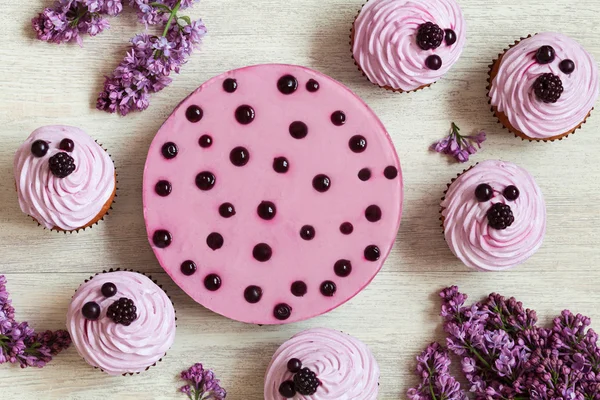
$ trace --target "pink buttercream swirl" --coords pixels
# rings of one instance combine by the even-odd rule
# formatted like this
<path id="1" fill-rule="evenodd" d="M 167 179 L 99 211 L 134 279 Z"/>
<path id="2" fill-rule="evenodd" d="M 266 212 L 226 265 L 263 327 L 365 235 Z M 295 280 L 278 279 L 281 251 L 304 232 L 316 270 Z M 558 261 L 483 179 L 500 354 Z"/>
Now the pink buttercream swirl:
<path id="1" fill-rule="evenodd" d="M 68 231 L 83 227 L 96 217 L 110 198 L 115 188 L 115 172 L 114 165 L 109 155 L 89 136 L 79 128 L 64 126 L 47 126 L 35 130 L 17 151 L 14 162 L 14 173 L 21 210 L 32 217 L 49 230 L 55 227 Z M 64 138 L 74 141 L 74 149 L 69 155 L 75 160 L 76 170 L 65 178 L 58 178 L 51 173 L 48 160 L 54 155 L 60 152 L 59 145 Z M 48 143 L 49 149 L 44 157 L 35 157 L 31 151 L 32 142 L 42 140 Z"/>
<path id="2" fill-rule="evenodd" d="M 172 303 L 164 291 L 147 277 L 140 273 L 123 271 L 118 271 L 98 275 L 79 287 L 70 304 L 67 316 L 67 328 L 78 352 L 90 365 L 100 368 L 110 375 L 141 372 L 159 360 L 173 344 L 176 330 L 175 313 Z M 108 308 L 121 297 L 132 299 L 137 309 L 137 319 L 128 326 L 117 324 L 106 315 Z M 82 314 L 82 307 L 90 300 L 100 305 L 101 313 L 99 319 L 95 321 L 87 320 Z M 115 284 L 117 289 L 116 295 L 107 298 L 102 295 L 101 290 L 102 285 L 108 282 Z"/>
<path id="3" fill-rule="evenodd" d="M 499 70 L 492 82 L 490 91 L 491 105 L 506 115 L 511 125 L 526 135 L 532 138 L 542 139 L 557 136 L 571 131 L 584 121 L 596 102 L 600 90 L 597 64 L 589 53 L 576 41 L 560 33 L 542 33 L 520 41 L 517 45 L 505 52 L 502 58 Z M 561 78 L 564 90 L 559 100 L 555 103 L 545 103 L 537 98 L 533 89 L 534 81 L 544 73 L 552 73 Z M 543 45 L 553 46 L 555 53 L 555 60 L 547 65 L 536 62 L 535 53 Z M 575 71 L 567 75 L 560 70 L 559 65 L 563 59 L 571 59 L 575 65 Z"/>
<path id="4" fill-rule="evenodd" d="M 445 238 L 452 252 L 469 267 L 484 271 L 499 271 L 513 267 L 525 261 L 537 251 L 541 245 L 545 234 L 546 222 L 546 209 L 544 199 L 540 189 L 530 174 L 522 168 L 514 164 L 501 161 L 489 160 L 480 163 L 471 169 L 463 173 L 451 184 L 441 205 L 443 210 Z M 513 225 L 503 230 L 492 229 L 488 224 L 487 212 L 494 203 L 502 203 L 510 205 L 514 218 Z M 486 183 L 493 187 L 494 195 L 489 201 L 479 202 L 475 196 L 477 186 Z M 511 185 L 516 186 L 521 193 L 515 201 L 508 201 L 503 194 L 504 189 Z"/>
<path id="5" fill-rule="evenodd" d="M 455 0 L 370 0 L 363 7 L 354 24 L 354 34 L 353 55 L 355 60 L 370 81 L 379 85 L 409 91 L 433 83 L 446 74 L 459 58 L 465 45 L 466 37 L 465 21 L 459 6 Z M 416 37 L 420 25 L 427 22 L 433 22 L 441 28 L 454 30 L 457 36 L 457 42 L 449 46 L 444 41 L 437 49 L 423 50 L 417 45 Z M 428 69 L 425 64 L 427 57 L 433 54 L 440 56 L 442 60 L 442 67 L 437 70 Z"/>
<path id="6" fill-rule="evenodd" d="M 304 331 L 296 335 L 286 342 L 276 351 L 266 373 L 265 380 L 264 394 L 265 400 L 284 400 L 278 390 L 282 382 L 293 379 L 293 374 L 287 370 L 287 362 L 292 358 L 298 358 L 302 363 L 303 367 L 307 367 L 316 374 L 321 384 L 313 395 L 306 396 L 298 394 L 292 398 L 298 400 L 377 400 L 378 386 L 380 373 L 378 364 L 371 352 L 365 344 L 350 336 L 334 330 L 322 328 L 316 328 Z"/>

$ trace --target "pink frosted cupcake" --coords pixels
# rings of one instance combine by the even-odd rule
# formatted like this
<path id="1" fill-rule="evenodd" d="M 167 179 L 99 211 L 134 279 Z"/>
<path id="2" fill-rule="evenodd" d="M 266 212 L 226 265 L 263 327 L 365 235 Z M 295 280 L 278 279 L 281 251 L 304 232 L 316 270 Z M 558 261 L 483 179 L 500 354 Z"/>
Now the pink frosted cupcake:
<path id="1" fill-rule="evenodd" d="M 369 0 L 363 7 L 354 22 L 351 37 L 352 54 L 356 64 L 363 73 L 372 83 L 389 90 L 400 92 L 408 92 L 418 90 L 431 85 L 447 73 L 460 57 L 466 41 L 465 21 L 458 3 L 454 0 Z"/>
<path id="2" fill-rule="evenodd" d="M 322 328 L 316 328 L 304 331 L 296 335 L 286 342 L 276 351 L 267 370 L 265 378 L 264 396 L 265 400 L 280 400 L 288 398 L 299 400 L 377 400 L 380 371 L 378 364 L 370 350 L 365 344 L 350 336 L 334 330 Z"/>
<path id="3" fill-rule="evenodd" d="M 446 240 L 452 252 L 466 265 L 479 271 L 499 271 L 508 269 L 524 262 L 540 248 L 545 234 L 546 222 L 546 210 L 544 198 L 534 179 L 526 170 L 512 163 L 494 160 L 487 160 L 476 165 L 458 176 L 449 186 L 441 205 L 443 227 Z"/>

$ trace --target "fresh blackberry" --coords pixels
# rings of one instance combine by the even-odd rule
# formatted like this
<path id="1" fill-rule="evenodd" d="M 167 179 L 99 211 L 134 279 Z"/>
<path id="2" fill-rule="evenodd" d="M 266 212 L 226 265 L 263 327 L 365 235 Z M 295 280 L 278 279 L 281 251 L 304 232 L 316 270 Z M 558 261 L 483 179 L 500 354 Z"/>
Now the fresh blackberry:
<path id="1" fill-rule="evenodd" d="M 49 160 L 49 164 L 50 170 L 54 176 L 60 178 L 64 178 L 68 176 L 75 171 L 76 166 L 72 157 L 65 152 L 60 152 L 52 156 Z"/>
<path id="2" fill-rule="evenodd" d="M 108 308 L 107 312 L 107 316 L 112 319 L 115 323 L 124 325 L 128 326 L 137 319 L 137 309 L 132 300 L 127 298 L 123 297 L 116 301 Z"/>
<path id="3" fill-rule="evenodd" d="M 537 78 L 533 86 L 536 96 L 541 100 L 546 103 L 556 103 L 561 96 L 563 89 L 561 78 L 551 73 L 544 73 Z"/>
<path id="4" fill-rule="evenodd" d="M 417 43 L 420 48 L 424 50 L 429 50 L 438 48 L 442 43 L 444 39 L 445 33 L 438 25 L 431 22 L 427 22 L 420 25 L 418 30 L 417 37 Z"/>
<path id="5" fill-rule="evenodd" d="M 501 230 L 505 229 L 510 226 L 511 226 L 514 221 L 514 216 L 511 209 L 509 205 L 500 203 L 496 203 L 488 210 L 487 215 L 489 226 L 494 229 Z"/>
<path id="6" fill-rule="evenodd" d="M 293 379 L 295 387 L 297 393 L 304 395 L 311 395 L 315 393 L 320 383 L 315 373 L 308 368 L 305 367 L 295 374 Z"/>

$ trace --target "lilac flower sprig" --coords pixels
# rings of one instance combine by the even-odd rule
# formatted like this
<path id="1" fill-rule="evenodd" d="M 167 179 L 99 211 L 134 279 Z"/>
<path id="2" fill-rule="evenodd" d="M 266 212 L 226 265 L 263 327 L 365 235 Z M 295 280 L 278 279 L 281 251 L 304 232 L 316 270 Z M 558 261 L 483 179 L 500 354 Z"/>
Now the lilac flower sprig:
<path id="1" fill-rule="evenodd" d="M 132 111 L 141 111 L 146 109 L 149 105 L 150 94 L 159 92 L 171 83 L 170 72 L 179 73 L 181 67 L 192 53 L 200 44 L 206 32 L 206 28 L 202 20 L 192 21 L 188 16 L 178 16 L 179 10 L 191 6 L 196 0 L 168 0 L 150 3 L 146 0 L 129 0 L 137 9 L 139 19 L 148 25 L 156 25 L 164 22 L 164 28 L 161 36 L 142 34 L 135 36 L 131 41 L 131 47 L 123 60 L 110 76 L 106 77 L 103 91 L 99 95 L 96 108 L 112 113 L 116 112 L 123 116 Z"/>
<path id="2" fill-rule="evenodd" d="M 204 369 L 202 363 L 196 363 L 187 370 L 182 371 L 181 378 L 189 383 L 181 387 L 180 391 L 188 396 L 189 400 L 222 400 L 226 398 L 226 391 L 220 385 L 219 380 L 215 378 L 213 371 Z"/>
<path id="3" fill-rule="evenodd" d="M 7 363 L 18 363 L 22 369 L 31 366 L 43 368 L 53 357 L 63 350 L 69 347 L 71 340 L 67 331 L 59 330 L 54 332 L 50 331 L 38 334 L 25 322 L 19 323 L 14 320 L 14 309 L 7 290 L 6 289 L 6 279 L 4 275 L 0 275 L 0 364 Z"/>
<path id="4" fill-rule="evenodd" d="M 459 162 L 463 163 L 469 161 L 469 156 L 474 154 L 481 148 L 481 144 L 486 140 L 486 135 L 484 131 L 481 131 L 474 135 L 464 136 L 460 134 L 460 128 L 452 121 L 449 135 L 434 144 L 430 147 L 432 151 L 452 156 Z"/>

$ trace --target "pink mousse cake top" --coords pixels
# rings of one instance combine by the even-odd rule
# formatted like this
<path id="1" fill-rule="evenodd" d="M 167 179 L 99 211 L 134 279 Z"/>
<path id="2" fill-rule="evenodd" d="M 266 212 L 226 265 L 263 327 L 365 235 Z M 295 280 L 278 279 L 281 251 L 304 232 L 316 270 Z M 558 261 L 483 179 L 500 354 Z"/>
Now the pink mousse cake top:
<path id="1" fill-rule="evenodd" d="M 231 71 L 209 80 L 182 102 L 162 126 L 152 142 L 145 167 L 143 195 L 145 220 L 151 245 L 162 267 L 185 292 L 202 305 L 229 318 L 249 323 L 278 324 L 304 320 L 332 310 L 352 298 L 374 278 L 391 249 L 399 227 L 403 194 L 400 164 L 391 140 L 381 122 L 365 103 L 344 86 L 323 74 L 297 65 L 256 65 Z"/>

